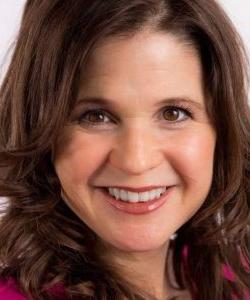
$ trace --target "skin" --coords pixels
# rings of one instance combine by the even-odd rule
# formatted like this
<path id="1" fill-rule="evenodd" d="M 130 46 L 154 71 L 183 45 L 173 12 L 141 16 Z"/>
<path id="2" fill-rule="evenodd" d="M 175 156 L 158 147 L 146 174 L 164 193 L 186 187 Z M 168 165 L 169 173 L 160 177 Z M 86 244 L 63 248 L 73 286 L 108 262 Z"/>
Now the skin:
<path id="1" fill-rule="evenodd" d="M 60 135 L 56 147 L 54 165 L 62 187 L 62 195 L 68 205 L 99 237 L 109 250 L 109 258 L 124 267 L 125 273 L 132 269 L 131 279 L 143 287 L 149 287 L 160 299 L 173 294 L 168 284 L 165 272 L 165 264 L 170 236 L 194 215 L 204 202 L 211 186 L 216 135 L 205 108 L 206 99 L 203 92 L 201 63 L 195 48 L 171 35 L 145 30 L 130 37 L 124 38 L 112 37 L 98 44 L 81 75 L 81 83 L 78 95 L 78 103 L 72 113 L 71 119 Z M 138 187 L 151 185 L 172 186 L 168 201 L 158 209 L 143 215 L 131 215 L 117 210 L 110 206 L 100 192 L 98 187 L 115 185 Z M 86 105 L 84 101 L 87 97 L 106 98 L 111 104 L 108 108 L 102 105 Z M 165 115 L 163 111 L 173 105 L 183 105 L 192 112 L 191 117 L 180 108 Z M 80 118 L 86 109 L 102 109 L 101 118 L 95 115 Z M 96 127 L 88 127 L 84 121 L 88 118 L 95 121 Z M 166 98 L 166 103 L 159 103 Z"/>

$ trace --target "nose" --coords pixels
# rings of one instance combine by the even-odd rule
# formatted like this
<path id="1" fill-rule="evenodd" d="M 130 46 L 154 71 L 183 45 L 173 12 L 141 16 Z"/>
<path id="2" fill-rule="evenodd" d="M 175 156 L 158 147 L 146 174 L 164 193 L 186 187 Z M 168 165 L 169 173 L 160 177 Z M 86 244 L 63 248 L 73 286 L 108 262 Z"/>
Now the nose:
<path id="1" fill-rule="evenodd" d="M 112 149 L 109 159 L 112 166 L 118 169 L 127 174 L 136 175 L 144 173 L 150 170 L 155 168 L 161 164 L 164 158 L 160 148 L 162 144 L 153 129 L 151 130 L 142 126 L 132 126 L 124 131 L 116 139 L 115 145 Z"/>

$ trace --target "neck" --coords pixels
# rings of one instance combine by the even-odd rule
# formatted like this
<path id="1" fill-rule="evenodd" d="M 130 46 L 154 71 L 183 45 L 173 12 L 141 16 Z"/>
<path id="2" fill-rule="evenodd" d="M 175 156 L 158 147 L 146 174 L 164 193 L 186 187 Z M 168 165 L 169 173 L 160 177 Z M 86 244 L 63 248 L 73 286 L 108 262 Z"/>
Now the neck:
<path id="1" fill-rule="evenodd" d="M 174 277 L 168 278 L 168 273 L 166 269 L 167 267 L 171 274 L 172 272 L 172 259 L 171 252 L 169 256 L 168 256 L 169 246 L 168 242 L 157 249 L 152 250 L 143 252 L 129 252 L 122 251 L 109 245 L 104 246 L 109 249 L 98 253 L 108 253 L 107 260 L 117 266 L 118 265 L 121 273 L 125 278 L 129 278 L 129 281 L 145 291 L 149 293 L 162 300 L 171 299 L 171 295 L 173 295 L 173 290 L 170 285 L 170 280 Z M 167 263 L 167 256 L 169 259 Z"/>

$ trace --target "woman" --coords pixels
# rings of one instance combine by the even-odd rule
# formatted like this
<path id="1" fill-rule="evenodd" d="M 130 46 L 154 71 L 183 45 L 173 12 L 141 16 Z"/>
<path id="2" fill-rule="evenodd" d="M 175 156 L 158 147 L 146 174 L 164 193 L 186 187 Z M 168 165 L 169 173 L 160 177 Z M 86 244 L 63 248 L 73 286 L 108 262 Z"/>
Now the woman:
<path id="1" fill-rule="evenodd" d="M 0 227 L 0 251 L 2 287 L 5 293 L 21 292 L 24 298 L 36 299 L 247 299 L 250 286 L 249 263 L 249 221 L 250 217 L 249 196 L 249 140 L 250 127 L 246 88 L 245 57 L 240 39 L 227 17 L 217 3 L 211 0 L 142 0 L 126 1 L 76 0 L 72 1 L 30 0 L 26 5 L 20 31 L 12 61 L 1 90 L 0 122 L 1 132 L 1 165 L 6 169 L 1 181 L 0 194 L 10 200 Z"/>

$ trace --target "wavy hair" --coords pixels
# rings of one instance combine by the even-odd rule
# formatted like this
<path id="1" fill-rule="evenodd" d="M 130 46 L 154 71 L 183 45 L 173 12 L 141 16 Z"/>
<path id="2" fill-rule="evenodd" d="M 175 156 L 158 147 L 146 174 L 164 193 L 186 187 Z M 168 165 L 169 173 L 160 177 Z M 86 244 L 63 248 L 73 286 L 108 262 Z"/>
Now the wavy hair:
<path id="1" fill-rule="evenodd" d="M 208 196 L 199 211 L 178 230 L 178 237 L 169 244 L 173 251 L 173 266 L 178 289 L 189 289 L 193 299 L 208 300 L 231 300 L 234 296 L 244 300 L 244 290 L 250 289 L 250 117 L 247 97 L 248 82 L 246 69 L 247 61 L 240 37 L 221 7 L 213 0 L 38 0 L 27 0 L 13 56 L 0 90 L 0 196 L 7 197 L 8 203 L 0 222 L 0 277 L 5 278 L 13 277 L 21 289 L 32 299 L 54 299 L 48 290 L 58 283 L 63 285 L 66 295 L 71 299 L 132 299 L 136 300 L 155 299 L 122 277 L 118 269 L 102 257 L 97 236 L 65 204 L 60 193 L 60 183 L 52 164 L 52 149 L 60 132 L 67 122 L 76 100 L 80 73 L 96 43 L 110 36 L 131 36 L 147 26 L 156 31 L 170 33 L 191 44 L 197 49 L 202 63 L 204 91 L 207 96 L 206 108 L 216 130 L 217 140 L 215 152 L 213 180 Z M 233 281 L 222 276 L 222 265 L 229 266 L 235 276 Z"/>

